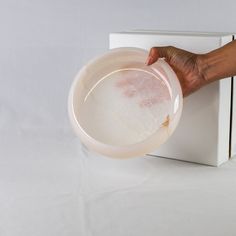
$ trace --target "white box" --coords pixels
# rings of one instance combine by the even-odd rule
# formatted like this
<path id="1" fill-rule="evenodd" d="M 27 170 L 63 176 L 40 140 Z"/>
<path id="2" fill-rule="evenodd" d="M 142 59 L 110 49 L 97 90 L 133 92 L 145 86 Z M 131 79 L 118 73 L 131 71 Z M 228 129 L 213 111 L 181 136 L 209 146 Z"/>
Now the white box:
<path id="1" fill-rule="evenodd" d="M 236 91 L 236 82 L 233 77 L 212 83 L 184 99 L 184 106 L 181 120 L 176 130 L 169 140 L 158 149 L 153 155 L 176 159 L 204 164 L 218 166 L 227 160 L 236 153 L 236 99 L 233 92 Z M 129 31 L 131 32 L 110 33 L 110 48 L 125 47 L 136 47 L 149 50 L 152 46 L 165 46 L 170 45 L 197 53 L 205 53 L 220 47 L 234 39 L 234 34 L 230 33 L 206 33 L 174 32 L 152 31 Z"/>

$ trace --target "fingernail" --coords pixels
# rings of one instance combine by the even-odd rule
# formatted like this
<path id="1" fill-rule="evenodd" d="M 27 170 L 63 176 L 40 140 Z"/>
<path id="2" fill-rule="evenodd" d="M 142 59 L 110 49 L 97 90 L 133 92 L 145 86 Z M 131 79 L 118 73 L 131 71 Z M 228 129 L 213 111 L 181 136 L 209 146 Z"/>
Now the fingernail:
<path id="1" fill-rule="evenodd" d="M 147 57 L 147 59 L 145 63 L 146 65 L 150 65 L 153 59 L 150 55 Z"/>

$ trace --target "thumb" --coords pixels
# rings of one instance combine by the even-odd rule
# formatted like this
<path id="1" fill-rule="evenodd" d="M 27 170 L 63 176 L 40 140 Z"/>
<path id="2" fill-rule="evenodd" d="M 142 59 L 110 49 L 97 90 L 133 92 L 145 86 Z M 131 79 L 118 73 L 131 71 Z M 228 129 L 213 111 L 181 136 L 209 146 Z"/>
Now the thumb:
<path id="1" fill-rule="evenodd" d="M 167 61 L 170 61 L 172 53 L 174 49 L 174 47 L 170 46 L 166 46 L 164 47 L 152 47 L 149 52 L 149 55 L 148 56 L 145 64 L 148 65 L 150 65 L 156 62 L 159 58 L 164 58 L 162 57 L 166 58 Z"/>

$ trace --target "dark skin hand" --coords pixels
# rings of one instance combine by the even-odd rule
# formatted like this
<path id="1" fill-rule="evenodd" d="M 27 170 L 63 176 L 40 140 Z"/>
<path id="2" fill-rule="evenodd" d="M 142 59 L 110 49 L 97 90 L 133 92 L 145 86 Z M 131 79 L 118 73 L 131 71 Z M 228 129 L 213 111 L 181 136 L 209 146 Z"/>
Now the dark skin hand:
<path id="1" fill-rule="evenodd" d="M 226 77 L 230 77 L 236 75 L 236 41 L 233 41 L 220 48 L 205 54 L 197 54 L 190 52 L 174 47 L 170 46 L 164 47 L 154 47 L 150 49 L 149 55 L 146 62 L 147 65 L 150 65 L 157 61 L 160 58 L 164 58 L 170 65 L 173 69 L 177 75 L 181 85 L 184 97 L 192 93 L 209 83 Z"/>

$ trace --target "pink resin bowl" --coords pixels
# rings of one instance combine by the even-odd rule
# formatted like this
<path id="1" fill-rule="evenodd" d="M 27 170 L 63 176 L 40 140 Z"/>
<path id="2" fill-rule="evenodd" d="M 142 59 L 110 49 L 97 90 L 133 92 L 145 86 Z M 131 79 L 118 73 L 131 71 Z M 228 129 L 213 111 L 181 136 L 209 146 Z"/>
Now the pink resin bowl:
<path id="1" fill-rule="evenodd" d="M 181 116 L 183 104 L 183 99 L 181 87 L 178 78 L 170 66 L 164 59 L 160 59 L 151 66 L 146 66 L 145 61 L 148 55 L 147 51 L 136 48 L 120 48 L 110 50 L 103 55 L 91 61 L 79 71 L 73 83 L 69 94 L 68 107 L 70 121 L 76 133 L 84 144 L 91 150 L 106 156 L 120 158 L 137 157 L 153 151 L 165 142 L 169 138 L 176 128 Z"/>

